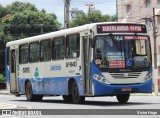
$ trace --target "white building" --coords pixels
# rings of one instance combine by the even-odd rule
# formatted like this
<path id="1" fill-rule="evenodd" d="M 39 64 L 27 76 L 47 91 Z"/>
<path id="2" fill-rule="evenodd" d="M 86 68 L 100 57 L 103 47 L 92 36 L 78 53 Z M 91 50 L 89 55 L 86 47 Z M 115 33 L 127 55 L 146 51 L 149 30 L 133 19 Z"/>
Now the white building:
<path id="1" fill-rule="evenodd" d="M 157 58 L 158 74 L 158 78 L 160 78 L 160 0 L 117 0 L 117 7 L 118 21 L 131 22 L 136 22 L 143 23 L 147 24 L 150 37 L 151 41 L 152 54 L 153 64 L 154 67 L 154 48 L 153 31 L 153 17 L 154 13 L 153 12 L 153 8 L 155 8 L 155 22 L 156 38 L 157 44 L 156 42 L 157 50 Z"/>

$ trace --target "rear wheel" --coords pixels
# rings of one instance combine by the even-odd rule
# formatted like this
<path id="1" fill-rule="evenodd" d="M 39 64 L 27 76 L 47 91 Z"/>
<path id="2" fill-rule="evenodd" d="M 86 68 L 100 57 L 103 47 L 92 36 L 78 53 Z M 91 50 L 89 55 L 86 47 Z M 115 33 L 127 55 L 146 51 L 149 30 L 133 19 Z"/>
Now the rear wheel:
<path id="1" fill-rule="evenodd" d="M 72 102 L 72 96 L 70 95 L 64 95 L 62 96 L 65 102 Z"/>
<path id="2" fill-rule="evenodd" d="M 125 102 L 126 104 L 129 99 L 130 95 L 131 94 L 119 94 L 115 96 L 117 97 L 117 99 L 119 102 L 120 103 L 124 104 Z"/>
<path id="3" fill-rule="evenodd" d="M 30 82 L 28 81 L 26 85 L 26 97 L 28 101 L 41 101 L 43 97 L 43 95 L 34 95 L 32 90 L 32 86 Z"/>
<path id="4" fill-rule="evenodd" d="M 72 84 L 72 99 L 74 104 L 79 104 L 84 102 L 85 101 L 85 97 L 83 96 L 81 96 L 79 95 L 78 86 L 75 80 Z"/>

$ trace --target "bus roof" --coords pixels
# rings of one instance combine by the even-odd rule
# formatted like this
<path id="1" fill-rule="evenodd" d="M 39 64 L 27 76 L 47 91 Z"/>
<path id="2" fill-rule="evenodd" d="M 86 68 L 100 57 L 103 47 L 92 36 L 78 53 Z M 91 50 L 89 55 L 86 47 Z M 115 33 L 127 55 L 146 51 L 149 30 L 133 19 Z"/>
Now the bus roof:
<path id="1" fill-rule="evenodd" d="M 92 29 L 94 26 L 101 24 L 138 24 L 140 23 L 127 22 L 123 23 L 125 22 L 102 22 L 98 23 L 94 23 L 88 24 L 85 25 L 72 28 L 66 29 L 61 30 L 53 32 L 40 35 L 30 37 L 26 38 L 13 41 L 8 42 L 6 45 L 6 47 L 10 47 L 11 46 L 24 44 L 26 43 L 38 41 L 38 40 L 49 39 L 56 37 L 62 36 L 62 34 L 65 35 L 73 34 L 88 30 Z"/>

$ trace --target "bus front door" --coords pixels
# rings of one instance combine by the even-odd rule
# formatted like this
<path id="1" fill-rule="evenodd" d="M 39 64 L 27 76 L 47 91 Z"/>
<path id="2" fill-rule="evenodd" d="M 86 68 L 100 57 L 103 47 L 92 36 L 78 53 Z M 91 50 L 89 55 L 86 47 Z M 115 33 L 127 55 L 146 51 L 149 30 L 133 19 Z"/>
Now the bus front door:
<path id="1" fill-rule="evenodd" d="M 13 93 L 17 93 L 18 92 L 17 87 L 17 81 L 16 66 L 17 56 L 18 54 L 16 50 L 14 49 L 13 48 L 10 52 L 10 92 Z"/>
<path id="2" fill-rule="evenodd" d="M 84 88 L 84 92 L 87 96 L 87 94 L 92 94 L 92 83 L 90 77 L 90 62 L 91 54 L 90 56 L 91 52 L 90 54 L 91 49 L 90 38 L 88 37 L 83 37 L 83 48 L 82 52 L 83 50 L 82 56 L 83 54 L 82 58 L 83 62 L 83 76 L 84 86 L 85 90 Z"/>

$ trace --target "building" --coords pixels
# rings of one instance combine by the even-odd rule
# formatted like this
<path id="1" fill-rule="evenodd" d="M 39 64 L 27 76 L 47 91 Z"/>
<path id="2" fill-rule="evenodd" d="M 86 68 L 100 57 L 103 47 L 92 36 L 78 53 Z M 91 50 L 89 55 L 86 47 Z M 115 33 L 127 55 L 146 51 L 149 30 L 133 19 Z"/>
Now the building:
<path id="1" fill-rule="evenodd" d="M 147 24 L 150 37 L 151 41 L 152 55 L 153 65 L 154 67 L 154 45 L 153 30 L 153 26 L 156 32 L 156 38 L 157 44 L 156 42 L 157 50 L 157 58 L 158 78 L 160 78 L 160 0 L 117 0 L 117 9 L 118 21 L 130 22 L 143 23 Z M 155 13 L 155 28 L 153 24 L 154 23 L 153 16 Z M 153 12 L 153 7 L 155 10 L 155 12 Z M 157 72 L 156 70 L 155 72 Z"/>
<path id="2" fill-rule="evenodd" d="M 71 12 L 70 10 L 71 14 L 71 17 L 72 19 L 77 18 L 78 15 L 85 14 L 82 10 L 78 10 L 78 8 L 71 8 Z"/>
<path id="3" fill-rule="evenodd" d="M 76 6 L 75 8 L 71 8 L 71 12 L 70 10 L 71 14 L 71 17 L 72 19 L 77 18 L 78 15 L 85 14 L 83 10 L 79 10 Z M 89 6 L 88 13 L 91 12 L 100 12 L 102 11 L 98 10 L 94 7 Z"/>

